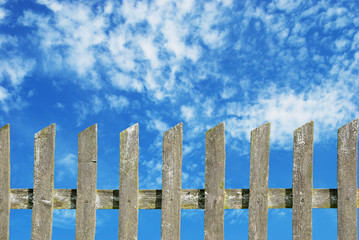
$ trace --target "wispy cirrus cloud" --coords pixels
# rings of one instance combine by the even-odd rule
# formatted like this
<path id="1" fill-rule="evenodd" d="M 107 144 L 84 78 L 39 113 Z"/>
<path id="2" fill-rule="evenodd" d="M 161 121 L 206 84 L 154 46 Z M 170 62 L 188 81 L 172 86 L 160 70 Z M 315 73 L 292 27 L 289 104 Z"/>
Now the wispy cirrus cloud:
<path id="1" fill-rule="evenodd" d="M 128 104 L 125 99 L 127 94 L 140 93 L 145 106 L 164 106 L 169 103 L 174 107 L 165 114 L 160 107 L 150 116 L 148 130 L 159 129 L 161 133 L 168 127 L 167 118 L 183 119 L 191 129 L 186 136 L 193 140 L 200 133 L 222 121 L 227 121 L 231 136 L 236 139 L 247 140 L 248 132 L 269 119 L 274 127 L 286 126 L 273 135 L 274 144 L 285 145 L 294 128 L 314 118 L 322 127 L 317 131 L 324 134 L 326 127 L 336 127 L 350 118 L 358 108 L 354 103 L 358 98 L 352 91 L 358 84 L 358 35 L 354 30 L 359 24 L 359 17 L 352 11 L 356 4 L 346 3 L 330 4 L 324 1 L 313 3 L 292 0 L 288 1 L 278 0 L 266 3 L 253 2 L 211 1 L 203 4 L 193 1 L 125 1 L 121 4 L 111 0 L 91 5 L 82 1 L 76 2 L 40 0 L 36 2 L 48 8 L 48 13 L 26 10 L 18 22 L 36 32 L 33 42 L 38 43 L 45 71 L 71 71 L 77 74 L 72 84 L 79 84 L 84 89 L 115 89 L 111 94 L 98 94 L 89 100 L 80 100 L 72 105 L 78 111 L 78 126 L 87 116 L 98 114 L 106 109 L 116 111 L 127 108 Z M 23 79 L 34 67 L 27 61 L 21 62 L 13 60 L 6 63 L 18 66 L 25 72 L 17 71 L 15 75 L 3 70 L 13 85 L 21 85 Z M 327 105 L 322 105 L 323 101 L 332 103 L 335 114 L 330 114 Z M 5 89 L 2 94 L 4 101 L 10 97 L 9 89 Z M 0 42 L 5 45 L 8 40 L 4 40 Z"/>

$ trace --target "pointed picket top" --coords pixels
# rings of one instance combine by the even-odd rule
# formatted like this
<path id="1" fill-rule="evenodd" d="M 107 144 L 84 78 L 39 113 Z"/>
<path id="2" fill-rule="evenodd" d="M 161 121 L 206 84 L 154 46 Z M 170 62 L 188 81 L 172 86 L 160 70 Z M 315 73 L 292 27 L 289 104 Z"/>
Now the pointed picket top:
<path id="1" fill-rule="evenodd" d="M 357 239 L 357 152 L 358 130 L 358 118 L 338 129 L 337 165 L 338 207 L 338 212 L 337 216 L 338 220 L 338 240 Z"/>
<path id="2" fill-rule="evenodd" d="M 310 121 L 294 131 L 293 154 L 293 200 L 293 209 L 292 224 L 293 240 L 312 240 L 312 208 L 313 168 L 313 150 L 314 128 L 314 122 Z"/>
<path id="3" fill-rule="evenodd" d="M 76 213 L 76 219 L 75 240 L 95 239 L 96 220 L 96 202 L 97 180 L 97 124 L 95 124 L 78 133 L 78 165 L 77 188 Z"/>
<path id="4" fill-rule="evenodd" d="M 356 119 L 344 125 L 338 129 L 338 142 L 339 140 L 339 136 L 341 141 L 339 142 L 338 143 L 338 149 L 341 147 L 345 147 L 348 143 L 346 140 L 350 138 L 350 135 L 352 135 L 352 137 L 358 136 L 358 119 Z"/>
<path id="5" fill-rule="evenodd" d="M 260 239 L 267 239 L 267 229 L 268 207 L 268 186 L 269 164 L 269 153 L 270 137 L 271 123 L 268 122 L 251 131 L 250 156 L 250 189 L 249 208 L 248 212 L 249 216 L 249 229 L 248 238 L 249 240 Z"/>
<path id="6" fill-rule="evenodd" d="M 90 126 L 85 129 L 78 134 L 79 137 L 80 135 L 83 136 L 92 132 L 96 132 L 97 134 L 97 124 L 94 124 Z"/>
<path id="7" fill-rule="evenodd" d="M 53 130 L 53 127 L 54 129 L 56 125 L 57 124 L 53 123 L 43 129 L 39 131 L 35 134 L 35 138 L 37 138 L 43 135 L 45 135 L 52 132 L 49 131 Z"/>
<path id="8" fill-rule="evenodd" d="M 183 122 L 182 122 L 180 123 L 179 123 L 173 127 L 169 129 L 163 133 L 163 137 L 169 136 L 169 135 L 174 133 L 178 131 L 182 128 L 183 128 Z"/>
<path id="9" fill-rule="evenodd" d="M 269 121 L 252 130 L 251 133 L 262 131 L 268 130 L 269 129 L 270 131 L 271 125 L 271 121 Z"/>
<path id="10" fill-rule="evenodd" d="M 128 144 L 129 143 L 128 139 L 132 139 L 134 136 L 137 140 L 138 139 L 139 129 L 139 124 L 137 123 L 129 127 L 121 132 L 120 133 L 120 144 L 124 143 Z M 128 148 L 131 146 L 122 146 L 121 144 L 121 147 L 125 147 Z M 122 140 L 124 141 L 121 141 Z"/>
<path id="11" fill-rule="evenodd" d="M 55 142 L 55 134 L 56 136 L 55 124 L 52 124 L 35 134 L 34 153 L 34 180 L 33 197 L 32 220 L 32 226 L 31 239 L 51 239 L 52 231 L 53 205 L 54 174 L 54 164 Z"/>
<path id="12" fill-rule="evenodd" d="M 0 128 L 0 131 L 3 130 L 9 129 L 10 128 L 10 124 L 8 124 L 4 125 L 4 126 Z"/>
<path id="13" fill-rule="evenodd" d="M 138 227 L 138 207 L 139 179 L 138 169 L 139 163 L 139 125 L 136 123 L 120 133 L 120 169 L 119 200 L 119 223 L 118 240 L 137 239 Z"/>
<path id="14" fill-rule="evenodd" d="M 308 122 L 294 130 L 294 133 L 297 133 L 302 132 L 309 128 L 313 128 L 314 126 L 314 121 L 312 120 Z"/>
<path id="15" fill-rule="evenodd" d="M 215 239 L 222 240 L 224 239 L 224 199 L 225 177 L 225 123 L 223 122 L 205 132 L 205 212 L 204 217 L 205 223 L 204 228 L 205 236 L 205 240 Z"/>
<path id="16" fill-rule="evenodd" d="M 163 134 L 163 153 L 162 176 L 162 202 L 161 209 L 162 207 L 161 216 L 161 239 L 166 240 L 180 240 L 181 207 L 181 196 L 182 162 L 183 123 L 179 123 L 167 131 Z"/>

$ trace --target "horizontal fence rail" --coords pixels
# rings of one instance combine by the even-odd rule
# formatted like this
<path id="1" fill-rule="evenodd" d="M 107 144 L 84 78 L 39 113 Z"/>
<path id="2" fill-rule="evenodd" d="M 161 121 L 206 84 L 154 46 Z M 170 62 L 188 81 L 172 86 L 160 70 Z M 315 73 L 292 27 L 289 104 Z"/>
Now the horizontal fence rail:
<path id="1" fill-rule="evenodd" d="M 312 239 L 312 208 L 338 208 L 338 240 L 357 240 L 357 208 L 359 208 L 359 189 L 357 189 L 357 171 L 358 118 L 338 129 L 337 173 L 338 189 L 313 189 L 313 149 L 314 123 L 310 122 L 294 131 L 293 154 L 293 188 L 268 188 L 270 132 L 271 126 L 269 122 L 251 131 L 250 171 L 250 189 L 225 189 L 225 124 L 222 123 L 207 131 L 205 138 L 205 189 L 181 189 L 183 126 L 182 122 L 163 134 L 163 182 L 161 190 L 139 190 L 138 166 L 139 162 L 139 127 L 137 123 L 120 133 L 120 185 L 119 189 L 101 190 L 96 188 L 97 174 L 97 125 L 93 125 L 78 135 L 78 172 L 77 189 L 54 189 L 55 123 L 35 134 L 34 153 L 34 189 L 10 189 L 10 125 L 5 125 L 0 130 L 0 239 L 9 239 L 9 223 L 10 209 L 32 209 L 32 222 L 31 239 L 51 239 L 53 209 L 76 209 L 76 239 L 95 239 L 96 209 L 119 209 L 119 239 L 137 239 L 138 209 L 161 209 L 161 239 L 180 239 L 181 209 L 204 209 L 205 213 L 204 235 L 206 240 L 224 240 L 224 209 L 248 209 L 249 220 L 248 233 L 249 239 L 267 239 L 267 222 L 268 208 L 293 208 L 292 226 L 293 239 Z"/>

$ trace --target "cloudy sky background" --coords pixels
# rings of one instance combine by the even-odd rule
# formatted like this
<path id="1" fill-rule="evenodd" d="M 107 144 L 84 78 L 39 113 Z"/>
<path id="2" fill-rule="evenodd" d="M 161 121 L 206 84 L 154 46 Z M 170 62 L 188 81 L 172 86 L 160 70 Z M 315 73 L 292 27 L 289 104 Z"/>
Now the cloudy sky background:
<path id="1" fill-rule="evenodd" d="M 98 123 L 98 189 L 116 189 L 119 185 L 119 132 L 138 122 L 140 127 L 140 189 L 161 189 L 162 133 L 180 122 L 184 122 L 184 131 L 182 188 L 204 188 L 204 131 L 222 122 L 226 123 L 226 188 L 249 188 L 249 143 L 250 131 L 268 121 L 272 123 L 269 188 L 291 188 L 293 130 L 314 119 L 315 127 L 314 164 L 314 188 L 336 188 L 336 136 L 338 128 L 359 116 L 359 3 L 355 1 L 307 1 L 285 0 L 263 1 L 233 1 L 229 0 L 201 1 L 188 0 L 180 1 L 163 0 L 151 1 L 102 1 L 0 0 L 0 124 L 11 124 L 11 188 L 33 188 L 33 135 L 52 123 L 56 123 L 55 188 L 76 188 L 77 168 L 77 134 L 94 123 Z M 336 239 L 336 210 L 315 210 L 313 212 L 313 239 Z M 269 239 L 291 239 L 291 209 L 285 210 L 269 210 Z M 248 210 L 226 210 L 225 239 L 247 238 Z M 182 211 L 182 239 L 203 239 L 203 210 Z M 54 214 L 53 239 L 74 238 L 75 210 L 56 210 Z M 160 211 L 142 211 L 139 216 L 139 239 L 160 239 Z M 118 211 L 97 211 L 97 239 L 117 239 Z M 29 239 L 31 230 L 31 210 L 11 210 L 11 239 Z"/>

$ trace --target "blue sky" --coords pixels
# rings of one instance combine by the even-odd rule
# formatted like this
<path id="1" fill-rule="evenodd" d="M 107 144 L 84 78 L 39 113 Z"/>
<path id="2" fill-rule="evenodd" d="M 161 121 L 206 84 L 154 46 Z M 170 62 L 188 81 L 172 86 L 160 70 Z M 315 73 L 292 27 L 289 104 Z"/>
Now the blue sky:
<path id="1" fill-rule="evenodd" d="M 223 121 L 226 125 L 226 188 L 249 188 L 249 139 L 251 130 L 268 121 L 272 122 L 269 182 L 270 188 L 292 188 L 292 153 L 293 131 L 310 120 L 315 120 L 315 133 L 313 182 L 315 188 L 336 188 L 336 149 L 337 129 L 359 116 L 359 1 L 302 1 L 298 0 L 248 1 L 217 0 L 213 1 L 176 0 L 130 1 L 102 1 L 0 0 L 0 125 L 11 124 L 11 188 L 33 188 L 33 135 L 52 123 L 56 123 L 55 188 L 76 188 L 77 170 L 77 134 L 94 123 L 98 124 L 98 189 L 117 189 L 119 185 L 119 132 L 138 122 L 140 129 L 140 189 L 161 189 L 162 133 L 180 122 L 184 122 L 182 188 L 204 188 L 204 131 Z M 313 239 L 336 239 L 336 209 L 325 210 L 313 209 Z M 269 209 L 268 239 L 291 239 L 291 209 Z M 248 235 L 248 210 L 225 210 L 225 239 L 246 239 Z M 181 239 L 203 239 L 204 210 L 182 210 Z M 75 210 L 54 210 L 53 239 L 75 239 Z M 118 210 L 97 210 L 96 239 L 117 239 Z M 160 239 L 160 210 L 139 210 L 139 239 Z M 31 210 L 11 210 L 10 239 L 29 239 L 31 231 Z"/>

